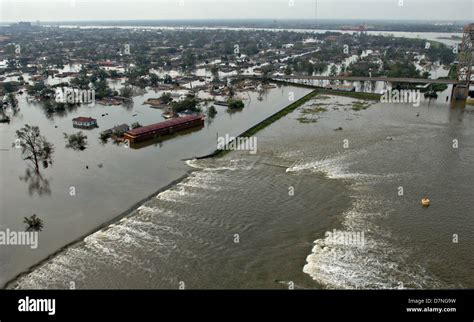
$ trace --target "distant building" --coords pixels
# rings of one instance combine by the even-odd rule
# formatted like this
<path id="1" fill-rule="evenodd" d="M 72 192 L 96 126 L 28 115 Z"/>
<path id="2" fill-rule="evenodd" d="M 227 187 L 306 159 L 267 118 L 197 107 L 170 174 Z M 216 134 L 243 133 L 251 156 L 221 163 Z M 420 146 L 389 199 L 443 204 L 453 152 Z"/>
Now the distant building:
<path id="1" fill-rule="evenodd" d="M 191 115 L 172 119 L 159 123 L 153 124 L 130 130 L 124 134 L 124 139 L 129 141 L 131 143 L 135 143 L 154 138 L 161 136 L 166 135 L 172 134 L 183 130 L 204 125 L 204 118 L 200 115 Z"/>
<path id="2" fill-rule="evenodd" d="M 39 28 L 36 26 L 34 26 L 30 23 L 32 22 L 19 22 L 17 23 L 11 24 L 9 27 L 16 30 L 28 30 L 36 28 Z"/>
<path id="3" fill-rule="evenodd" d="M 72 120 L 73 124 L 73 127 L 77 128 L 90 129 L 96 127 L 98 127 L 96 119 L 88 117 L 77 117 Z"/>
<path id="4" fill-rule="evenodd" d="M 352 85 L 328 85 L 327 88 L 332 90 L 341 91 L 351 92 L 355 91 L 355 87 Z"/>

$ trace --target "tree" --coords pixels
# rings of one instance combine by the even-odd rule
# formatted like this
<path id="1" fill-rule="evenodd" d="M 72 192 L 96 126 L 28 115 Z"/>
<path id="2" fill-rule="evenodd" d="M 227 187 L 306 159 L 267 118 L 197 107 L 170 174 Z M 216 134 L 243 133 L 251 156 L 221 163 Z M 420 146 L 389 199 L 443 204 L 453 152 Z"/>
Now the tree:
<path id="1" fill-rule="evenodd" d="M 133 95 L 133 87 L 131 86 L 126 85 L 125 87 L 121 88 L 120 89 L 120 96 L 128 98 L 131 98 Z"/>
<path id="2" fill-rule="evenodd" d="M 167 84 L 171 84 L 172 82 L 172 77 L 170 75 L 166 74 L 164 77 L 164 83 Z"/>
<path id="3" fill-rule="evenodd" d="M 29 95 L 40 95 L 42 91 L 43 91 L 47 88 L 46 87 L 43 81 L 39 81 L 41 82 L 35 82 L 33 86 L 28 86 L 28 90 L 27 91 Z"/>
<path id="4" fill-rule="evenodd" d="M 212 104 L 209 108 L 208 106 L 207 112 L 207 116 L 208 114 L 209 118 L 214 118 L 217 113 L 217 110 L 216 109 Z"/>
<path id="5" fill-rule="evenodd" d="M 336 77 L 338 73 L 338 69 L 336 65 L 333 64 L 330 69 L 330 76 L 332 77 Z M 330 82 L 331 84 L 335 84 L 333 83 L 336 81 L 332 80 Z"/>
<path id="6" fill-rule="evenodd" d="M 188 110 L 194 112 L 200 112 L 201 110 L 197 105 L 197 100 L 193 97 L 187 97 L 183 100 L 178 102 L 173 102 L 171 103 L 174 114 Z"/>
<path id="7" fill-rule="evenodd" d="M 163 104 L 167 104 L 171 102 L 172 100 L 173 102 L 173 98 L 172 98 L 170 93 L 166 92 L 165 92 L 161 95 L 160 99 Z"/>
<path id="8" fill-rule="evenodd" d="M 55 112 L 55 108 L 52 102 L 50 101 L 52 100 L 46 100 L 43 105 L 45 110 L 46 110 L 47 113 L 53 113 Z"/>
<path id="9" fill-rule="evenodd" d="M 12 108 L 16 108 L 18 104 L 18 102 L 17 101 L 14 93 L 10 93 L 8 94 L 8 98 L 9 104 L 10 104 Z"/>
<path id="10" fill-rule="evenodd" d="M 213 81 L 218 82 L 219 80 L 219 69 L 217 65 L 213 65 L 210 67 L 210 71 L 213 76 Z"/>
<path id="11" fill-rule="evenodd" d="M 41 162 L 44 168 L 48 168 L 48 165 L 52 165 L 52 157 L 54 150 L 54 146 L 46 140 L 46 138 L 40 134 L 39 127 L 25 124 L 25 126 L 19 130 L 16 131 L 16 140 L 13 144 L 13 147 L 21 148 L 21 151 L 23 160 L 27 161 L 33 164 L 35 172 L 39 175 L 39 163 Z"/>
<path id="12" fill-rule="evenodd" d="M 15 91 L 15 88 L 12 83 L 8 82 L 4 82 L 6 83 L 3 83 L 3 88 L 6 93 L 11 93 Z"/>
<path id="13" fill-rule="evenodd" d="M 33 216 L 28 217 L 24 217 L 24 223 L 27 224 L 27 231 L 41 231 L 44 225 L 44 224 L 43 220 L 37 217 L 36 214 L 31 215 Z"/>
<path id="14" fill-rule="evenodd" d="M 230 99 L 226 102 L 228 102 L 228 105 L 229 109 L 233 110 L 236 109 L 241 109 L 245 106 L 242 100 L 238 100 Z"/>
<path id="15" fill-rule="evenodd" d="M 131 128 L 134 129 L 142 127 L 142 126 L 139 122 L 135 122 L 131 124 Z"/>
<path id="16" fill-rule="evenodd" d="M 151 73 L 149 74 L 150 80 L 150 84 L 153 86 L 157 86 L 160 80 L 159 76 L 153 73 Z"/>
<path id="17" fill-rule="evenodd" d="M 189 51 L 185 51 L 182 56 L 182 67 L 185 69 L 191 70 L 194 69 L 196 61 L 196 57 L 192 51 L 188 50 Z"/>
<path id="18" fill-rule="evenodd" d="M 82 133 L 82 131 L 77 132 L 77 133 L 69 135 L 65 133 L 64 134 L 65 139 L 68 141 L 66 145 L 66 148 L 72 148 L 73 150 L 77 150 L 81 151 L 86 149 L 87 143 L 87 136 Z"/>
<path id="19" fill-rule="evenodd" d="M 112 91 L 105 80 L 100 80 L 96 82 L 94 82 L 95 94 L 95 98 L 100 99 L 105 98 L 103 97 L 108 97 L 112 95 Z"/>
<path id="20" fill-rule="evenodd" d="M 262 83 L 267 84 L 269 81 L 271 77 L 272 69 L 271 65 L 268 65 L 261 68 L 262 78 Z"/>
<path id="21" fill-rule="evenodd" d="M 306 71 L 309 76 L 312 76 L 314 72 L 314 67 L 312 63 L 308 62 L 306 67 Z"/>

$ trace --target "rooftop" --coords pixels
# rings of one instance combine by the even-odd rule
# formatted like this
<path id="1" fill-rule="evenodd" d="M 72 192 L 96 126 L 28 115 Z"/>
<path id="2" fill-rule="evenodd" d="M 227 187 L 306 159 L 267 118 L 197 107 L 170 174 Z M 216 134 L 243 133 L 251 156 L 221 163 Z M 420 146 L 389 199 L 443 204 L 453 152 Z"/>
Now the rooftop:
<path id="1" fill-rule="evenodd" d="M 80 122 L 88 122 L 97 121 L 96 119 L 89 117 L 79 117 L 75 118 L 71 121 Z"/>
<path id="2" fill-rule="evenodd" d="M 153 131 L 165 128 L 186 122 L 197 120 L 202 118 L 202 116 L 200 115 L 188 115 L 190 116 L 186 116 L 172 119 L 162 122 L 154 124 L 149 125 L 131 130 L 127 132 L 129 134 L 135 136 L 141 135 L 151 131 Z"/>

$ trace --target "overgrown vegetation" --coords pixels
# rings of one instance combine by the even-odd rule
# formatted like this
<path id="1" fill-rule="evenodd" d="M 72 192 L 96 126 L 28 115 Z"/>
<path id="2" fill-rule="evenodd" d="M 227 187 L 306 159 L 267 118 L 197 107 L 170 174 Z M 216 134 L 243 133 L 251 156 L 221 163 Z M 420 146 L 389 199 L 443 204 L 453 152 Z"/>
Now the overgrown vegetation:
<path id="1" fill-rule="evenodd" d="M 66 148 L 70 148 L 74 150 L 82 151 L 86 149 L 87 145 L 87 136 L 82 133 L 82 131 L 79 131 L 79 132 L 69 135 L 65 133 L 64 132 L 64 136 L 67 142 L 66 147 Z"/>
<path id="2" fill-rule="evenodd" d="M 231 110 L 241 109 L 244 108 L 245 105 L 242 100 L 234 99 L 228 99 L 227 104 L 228 102 L 228 108 Z"/>
<path id="3" fill-rule="evenodd" d="M 172 102 L 171 104 L 174 114 L 186 111 L 197 112 L 201 112 L 201 110 L 197 105 L 197 101 L 195 97 L 191 96 L 187 96 L 184 100 L 176 102 Z"/>
<path id="4" fill-rule="evenodd" d="M 352 102 L 353 106 L 352 105 L 352 110 L 357 111 L 365 110 L 366 109 L 370 107 L 371 105 L 370 103 L 363 101 L 356 101 Z"/>
<path id="5" fill-rule="evenodd" d="M 208 107 L 207 112 L 207 116 L 211 118 L 215 117 L 215 116 L 217 113 L 217 111 L 214 105 L 212 105 Z"/>

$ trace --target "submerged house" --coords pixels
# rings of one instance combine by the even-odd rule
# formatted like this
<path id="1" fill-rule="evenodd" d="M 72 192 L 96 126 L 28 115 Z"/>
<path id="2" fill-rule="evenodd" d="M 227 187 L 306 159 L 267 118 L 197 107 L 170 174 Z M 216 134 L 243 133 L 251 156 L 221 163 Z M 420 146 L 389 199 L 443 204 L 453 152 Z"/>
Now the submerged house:
<path id="1" fill-rule="evenodd" d="M 77 117 L 72 120 L 73 124 L 73 127 L 78 128 L 86 129 L 90 129 L 96 127 L 98 127 L 96 119 L 89 117 Z"/>
<path id="2" fill-rule="evenodd" d="M 135 143 L 165 135 L 173 134 L 183 130 L 204 125 L 204 120 L 203 116 L 199 115 L 187 115 L 189 116 L 180 117 L 172 119 L 159 123 L 149 125 L 127 131 L 124 135 L 124 139 L 129 141 L 131 143 Z"/>

